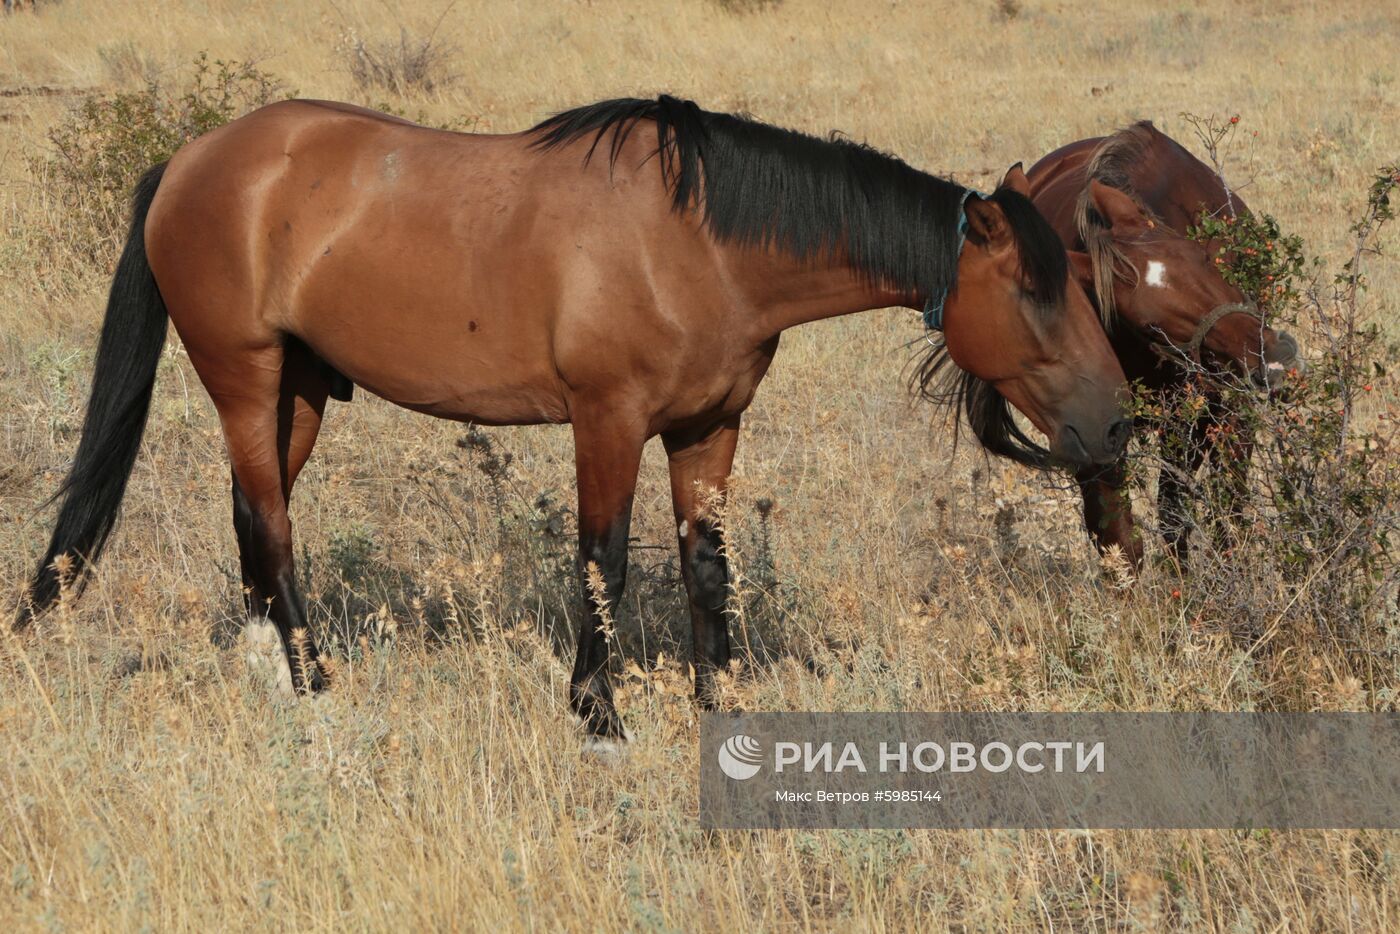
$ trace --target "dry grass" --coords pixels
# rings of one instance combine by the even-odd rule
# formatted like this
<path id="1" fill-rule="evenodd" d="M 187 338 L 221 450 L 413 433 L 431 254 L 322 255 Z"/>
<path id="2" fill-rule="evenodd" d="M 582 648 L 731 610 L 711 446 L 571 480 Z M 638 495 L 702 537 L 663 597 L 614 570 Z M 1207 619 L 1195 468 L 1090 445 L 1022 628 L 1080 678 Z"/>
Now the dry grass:
<path id="1" fill-rule="evenodd" d="M 411 31 L 406 25 L 400 25 L 396 39 L 366 39 L 348 26 L 341 34 L 339 48 L 344 57 L 347 70 L 361 92 L 382 92 L 386 90 L 401 95 L 417 93 L 431 94 L 453 83 L 457 76 L 450 71 L 452 61 L 461 54 L 459 50 L 439 37 L 443 23 L 455 4 L 449 3 L 428 29 Z"/>
<path id="2" fill-rule="evenodd" d="M 89 591 L 30 638 L 0 638 L 0 915 L 20 929 L 183 928 L 894 929 L 1394 930 L 1400 837 L 1382 832 L 887 832 L 702 834 L 695 826 L 695 716 L 683 667 L 688 627 L 675 574 L 664 458 L 649 450 L 637 503 L 639 548 L 616 636 L 628 660 L 620 705 L 638 740 L 617 765 L 581 757 L 565 703 L 571 452 L 566 428 L 492 430 L 496 462 L 452 427 L 362 397 L 334 409 L 292 511 L 317 614 L 342 648 L 336 689 L 314 702 L 278 704 L 226 637 L 239 607 L 224 455 L 216 418 L 177 342 L 170 344 L 120 532 Z M 952 449 L 940 415 L 907 400 L 901 378 L 913 316 L 889 310 L 792 332 L 747 421 L 729 527 L 742 570 L 736 639 L 756 660 L 724 689 L 748 709 L 1381 709 L 1400 682 L 1387 655 L 1358 656 L 1326 640 L 1292 640 L 1288 652 L 1250 655 L 1223 620 L 1198 617 L 1154 571 L 1127 597 L 1103 587 L 1069 491 Z M 984 187 L 1010 163 L 1144 116 L 1186 139 L 1179 111 L 1238 113 L 1260 133 L 1234 170 L 1250 198 L 1335 259 L 1371 170 L 1400 151 L 1399 19 L 1379 5 L 1084 3 L 785 3 L 734 16 L 708 0 L 455 4 L 440 26 L 460 82 L 393 95 L 392 106 L 489 131 L 515 130 L 558 108 L 600 97 L 667 90 L 819 132 L 833 127 Z M 35 507 L 54 489 L 75 446 L 107 272 L 77 266 L 49 248 L 66 216 L 27 166 L 76 89 L 115 87 L 178 68 L 197 54 L 257 61 L 303 95 L 364 101 L 336 48 L 340 35 L 398 36 L 398 15 L 376 0 L 337 2 L 71 0 L 0 20 L 0 580 L 14 597 L 48 529 Z M 1395 264 L 1375 267 L 1378 308 L 1397 308 Z M 440 14 L 437 2 L 408 4 L 410 26 Z"/>

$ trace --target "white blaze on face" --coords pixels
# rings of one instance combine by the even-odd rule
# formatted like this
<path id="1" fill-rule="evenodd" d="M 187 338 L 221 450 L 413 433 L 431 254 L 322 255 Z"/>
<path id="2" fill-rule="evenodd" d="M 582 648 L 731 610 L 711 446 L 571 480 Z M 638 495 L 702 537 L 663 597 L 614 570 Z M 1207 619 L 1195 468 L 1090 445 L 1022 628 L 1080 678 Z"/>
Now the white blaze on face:
<path id="1" fill-rule="evenodd" d="M 1164 264 L 1160 261 L 1152 260 L 1148 262 L 1145 280 L 1148 285 L 1155 287 L 1165 287 L 1166 270 Z"/>
<path id="2" fill-rule="evenodd" d="M 679 522 L 678 529 L 679 537 L 683 539 L 687 536 L 688 530 L 688 522 L 684 519 Z"/>

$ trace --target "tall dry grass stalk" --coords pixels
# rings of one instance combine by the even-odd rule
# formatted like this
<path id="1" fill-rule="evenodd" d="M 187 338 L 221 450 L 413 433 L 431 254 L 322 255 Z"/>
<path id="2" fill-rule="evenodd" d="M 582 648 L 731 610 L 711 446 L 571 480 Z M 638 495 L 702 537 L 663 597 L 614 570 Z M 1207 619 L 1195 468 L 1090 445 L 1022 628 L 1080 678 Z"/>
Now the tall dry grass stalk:
<path id="1" fill-rule="evenodd" d="M 0 634 L 0 915 L 19 929 L 459 929 L 1388 930 L 1396 927 L 1398 837 L 1384 832 L 892 832 L 701 834 L 695 821 L 696 717 L 685 675 L 690 628 L 675 566 L 673 522 L 661 451 L 648 451 L 637 496 L 630 587 L 613 617 L 624 716 L 637 737 L 621 763 L 584 759 L 565 699 L 575 608 L 573 465 L 567 429 L 492 429 L 493 473 L 482 476 L 480 445 L 455 446 L 461 430 L 366 398 L 334 405 L 292 505 L 301 576 L 336 674 L 334 689 L 312 703 L 277 701 L 240 647 L 241 593 L 219 422 L 176 341 L 162 362 L 150 425 L 114 543 L 86 591 L 24 638 Z M 1251 652 L 1221 619 L 1181 598 L 1179 580 L 1151 565 L 1130 590 L 1112 586 L 1083 534 L 1072 489 L 951 447 L 941 415 L 908 400 L 901 377 L 918 327 L 908 312 L 886 311 L 791 332 L 749 416 L 725 511 L 745 665 L 723 686 L 726 704 L 765 709 L 1392 709 L 1400 634 L 1393 610 L 1369 618 L 1364 650 L 1335 638 L 1293 639 L 1282 652 Z M 1250 145 L 1237 163 L 1250 204 L 1271 211 L 1335 266 L 1349 245 L 1348 222 L 1374 168 L 1400 152 L 1398 21 L 1382 4 L 973 3 L 790 0 L 734 15 L 711 1 L 471 3 L 453 5 L 436 35 L 453 48 L 448 86 L 386 90 L 388 107 L 440 124 L 513 132 L 560 108 L 603 97 L 664 90 L 820 133 L 834 128 L 985 188 L 1011 163 L 1143 117 L 1189 143 L 1179 112 L 1242 114 Z M 32 168 L 54 126 L 83 94 L 179 80 L 194 56 L 256 63 L 302 95 L 381 104 L 346 71 L 339 36 L 394 37 L 438 17 L 443 3 L 68 0 L 0 18 L 0 582 L 14 601 L 48 530 L 37 506 L 55 489 L 76 443 L 108 270 L 53 246 L 72 233 L 70 208 Z M 1393 259 L 1372 262 L 1372 309 L 1392 335 L 1400 291 Z M 1366 418 L 1389 414 L 1394 398 L 1371 399 Z"/>

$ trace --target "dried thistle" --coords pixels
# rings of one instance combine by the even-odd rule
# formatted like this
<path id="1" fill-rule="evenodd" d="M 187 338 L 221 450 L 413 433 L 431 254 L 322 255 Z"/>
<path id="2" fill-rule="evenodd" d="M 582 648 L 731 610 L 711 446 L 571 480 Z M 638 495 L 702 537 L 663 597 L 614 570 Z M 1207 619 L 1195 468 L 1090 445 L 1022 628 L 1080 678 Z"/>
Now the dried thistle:
<path id="1" fill-rule="evenodd" d="M 309 635 L 304 627 L 298 627 L 291 632 L 291 640 L 297 663 L 305 681 L 311 669 L 313 662 L 309 652 Z"/>
<path id="2" fill-rule="evenodd" d="M 1112 544 L 1105 549 L 1100 558 L 1101 567 L 1115 589 L 1125 591 L 1131 589 L 1137 581 L 1135 571 L 1120 545 Z"/>
<path id="3" fill-rule="evenodd" d="M 615 635 L 615 625 L 604 577 L 597 562 L 589 561 L 585 571 L 585 579 L 589 597 L 598 615 L 600 632 L 607 639 L 612 640 Z"/>

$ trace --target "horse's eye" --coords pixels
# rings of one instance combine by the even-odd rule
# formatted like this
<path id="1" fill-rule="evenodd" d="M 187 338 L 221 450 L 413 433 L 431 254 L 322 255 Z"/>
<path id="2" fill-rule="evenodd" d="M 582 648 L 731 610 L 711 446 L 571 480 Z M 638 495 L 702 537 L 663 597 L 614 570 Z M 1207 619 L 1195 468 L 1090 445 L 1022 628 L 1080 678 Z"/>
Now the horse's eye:
<path id="1" fill-rule="evenodd" d="M 1044 314 L 1048 314 L 1053 308 L 1053 302 L 1050 298 L 1027 286 L 1023 285 L 1021 291 L 1023 301 L 1035 306 L 1037 311 Z"/>

